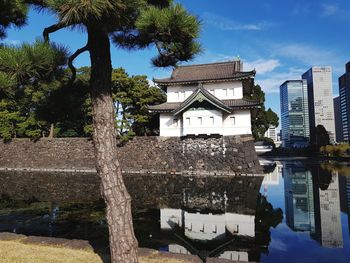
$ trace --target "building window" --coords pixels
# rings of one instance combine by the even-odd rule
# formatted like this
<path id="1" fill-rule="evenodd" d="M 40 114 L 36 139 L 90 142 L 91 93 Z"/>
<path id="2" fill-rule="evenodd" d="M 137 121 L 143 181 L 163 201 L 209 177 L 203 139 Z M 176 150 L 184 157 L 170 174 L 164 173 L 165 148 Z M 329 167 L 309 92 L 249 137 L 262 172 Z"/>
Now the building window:
<path id="1" fill-rule="evenodd" d="M 224 92 L 225 96 L 228 96 L 228 89 L 224 89 Z"/>
<path id="2" fill-rule="evenodd" d="M 186 122 L 187 126 L 190 126 L 191 125 L 190 118 L 186 118 Z"/>
<path id="3" fill-rule="evenodd" d="M 181 93 L 181 99 L 185 99 L 185 92 L 183 90 Z"/>
<path id="4" fill-rule="evenodd" d="M 198 122 L 199 126 L 202 126 L 202 117 L 198 117 Z"/>
<path id="5" fill-rule="evenodd" d="M 211 125 L 214 125 L 214 116 L 212 116 L 211 115 L 210 120 Z"/>
<path id="6" fill-rule="evenodd" d="M 177 99 L 180 99 L 180 92 L 176 92 L 177 94 Z"/>
<path id="7" fill-rule="evenodd" d="M 230 122 L 231 126 L 235 126 L 235 117 L 233 116 L 230 117 Z"/>
<path id="8" fill-rule="evenodd" d="M 178 127 L 178 119 L 173 119 L 173 125 L 174 127 Z"/>

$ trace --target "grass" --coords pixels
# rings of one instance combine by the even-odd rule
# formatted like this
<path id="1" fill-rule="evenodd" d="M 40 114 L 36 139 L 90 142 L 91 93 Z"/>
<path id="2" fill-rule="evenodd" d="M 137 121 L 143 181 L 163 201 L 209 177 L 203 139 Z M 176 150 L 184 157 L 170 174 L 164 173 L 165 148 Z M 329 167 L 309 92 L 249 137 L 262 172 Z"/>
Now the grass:
<path id="1" fill-rule="evenodd" d="M 1 262 L 6 263 L 102 263 L 102 261 L 98 255 L 93 253 L 93 252 L 81 250 L 77 250 L 65 248 L 45 246 L 29 244 L 25 244 L 15 241 L 0 241 L 0 248 Z"/>
<path id="2" fill-rule="evenodd" d="M 27 244 L 21 243 L 19 239 L 18 241 L 0 241 L 0 261 L 3 263 L 103 263 L 101 259 L 98 255 L 91 251 L 72 249 L 61 247 L 31 244 Z M 140 263 L 181 263 L 185 261 L 169 258 L 159 257 L 158 253 L 154 253 L 147 256 L 141 257 L 139 260 Z"/>

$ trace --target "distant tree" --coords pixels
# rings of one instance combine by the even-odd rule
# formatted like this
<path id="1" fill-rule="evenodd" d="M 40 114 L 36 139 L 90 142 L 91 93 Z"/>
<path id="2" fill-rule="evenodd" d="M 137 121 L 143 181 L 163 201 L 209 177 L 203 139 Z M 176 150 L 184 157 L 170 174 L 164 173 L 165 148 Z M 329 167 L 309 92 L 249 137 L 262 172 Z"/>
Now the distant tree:
<path id="1" fill-rule="evenodd" d="M 248 98 L 253 100 L 258 101 L 262 104 L 261 108 L 257 110 L 256 116 L 252 118 L 252 133 L 255 140 L 261 140 L 264 136 L 265 133 L 271 125 L 277 127 L 279 124 L 279 119 L 276 113 L 271 110 L 271 108 L 270 107 L 267 111 L 264 106 L 265 100 L 265 94 L 259 85 L 255 85 L 252 90 L 252 95 Z"/>
<path id="2" fill-rule="evenodd" d="M 70 58 L 68 64 L 72 71 L 72 83 L 76 75 L 76 71 L 73 65 L 74 59 L 84 52 L 89 52 L 91 63 L 90 89 L 93 113 L 93 138 L 96 156 L 96 168 L 101 179 L 102 191 L 106 204 L 106 216 L 109 227 L 110 241 L 110 247 L 112 262 L 137 262 L 137 242 L 133 232 L 131 209 L 131 199 L 124 184 L 118 160 L 116 140 L 115 121 L 115 109 L 112 97 L 112 72 L 110 48 L 110 40 L 111 36 L 118 47 L 123 47 L 129 49 L 142 49 L 154 44 L 160 54 L 151 60 L 154 66 L 174 66 L 177 62 L 191 59 L 200 51 L 200 47 L 196 39 L 199 34 L 200 26 L 197 18 L 188 13 L 181 5 L 175 4 L 170 0 L 98 0 L 94 1 L 78 0 L 43 0 L 41 1 L 31 1 L 57 15 L 58 22 L 44 30 L 44 39 L 49 42 L 49 34 L 64 28 L 83 28 L 87 34 L 87 42 L 85 46 L 75 52 Z"/>
<path id="3" fill-rule="evenodd" d="M 149 113 L 147 105 L 158 104 L 164 102 L 166 99 L 164 92 L 156 87 L 151 87 L 149 84 L 146 76 L 140 76 L 140 75 L 129 77 L 125 70 L 121 68 L 113 70 L 112 75 L 112 94 L 114 102 L 116 106 L 116 113 L 118 121 L 117 126 L 117 130 L 120 136 L 125 139 L 133 135 L 141 135 L 153 134 L 151 121 L 153 120 L 153 114 Z"/>
<path id="4" fill-rule="evenodd" d="M 320 149 L 320 147 L 325 146 L 330 144 L 330 139 L 329 134 L 323 125 L 317 125 L 317 127 L 313 128 L 311 132 L 311 146 L 312 146 L 314 150 L 319 151 Z"/>
<path id="5" fill-rule="evenodd" d="M 32 45 L 26 44 L 19 46 L 7 46 L 5 45 L 0 47 L 0 116 L 2 117 L 0 123 L 0 137 L 7 140 L 13 137 L 31 137 L 33 138 L 42 136 L 42 131 L 49 131 L 49 125 L 44 121 L 38 119 L 36 110 L 43 101 L 48 97 L 51 92 L 59 87 L 60 83 L 57 79 L 60 79 L 63 72 L 61 66 L 65 64 L 65 59 L 66 55 L 65 50 L 57 46 L 51 45 L 41 42 L 37 42 Z"/>
<path id="6" fill-rule="evenodd" d="M 9 26 L 13 25 L 18 27 L 23 25 L 26 21 L 26 19 L 28 8 L 24 1 L 14 0 L 0 0 L 0 39 L 2 39 L 6 37 L 6 30 Z"/>

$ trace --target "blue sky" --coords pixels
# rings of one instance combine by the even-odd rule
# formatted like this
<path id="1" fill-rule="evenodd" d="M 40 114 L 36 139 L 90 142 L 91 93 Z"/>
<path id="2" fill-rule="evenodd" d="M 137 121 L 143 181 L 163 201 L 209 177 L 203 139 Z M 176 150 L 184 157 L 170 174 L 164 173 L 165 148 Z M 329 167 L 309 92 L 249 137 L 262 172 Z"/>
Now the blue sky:
<path id="1" fill-rule="evenodd" d="M 334 95 L 338 94 L 337 78 L 343 73 L 345 63 L 350 60 L 350 35 L 349 31 L 350 19 L 350 1 L 346 0 L 249 0 L 177 0 L 201 19 L 203 25 L 200 40 L 205 51 L 190 63 L 203 63 L 230 60 L 239 56 L 244 63 L 244 70 L 257 69 L 256 83 L 260 84 L 266 93 L 266 106 L 271 108 L 279 114 L 279 85 L 288 79 L 299 79 L 302 73 L 312 66 L 328 65 L 333 67 L 333 91 Z M 150 80 L 154 77 L 165 77 L 170 74 L 170 70 L 158 69 L 151 66 L 150 60 L 156 51 L 153 47 L 142 51 L 132 52 L 112 48 L 112 62 L 114 67 L 124 67 L 131 74 L 145 74 Z M 29 15 L 28 25 L 20 29 L 10 29 L 4 42 L 16 44 L 23 41 L 30 42 L 41 36 L 43 28 L 55 23 L 55 17 L 32 10 Z M 53 34 L 51 39 L 66 46 L 73 52 L 78 48 L 82 47 L 86 41 L 86 36 L 83 32 L 65 30 Z M 75 65 L 80 66 L 89 65 L 89 56 L 85 54 L 76 60 Z"/>

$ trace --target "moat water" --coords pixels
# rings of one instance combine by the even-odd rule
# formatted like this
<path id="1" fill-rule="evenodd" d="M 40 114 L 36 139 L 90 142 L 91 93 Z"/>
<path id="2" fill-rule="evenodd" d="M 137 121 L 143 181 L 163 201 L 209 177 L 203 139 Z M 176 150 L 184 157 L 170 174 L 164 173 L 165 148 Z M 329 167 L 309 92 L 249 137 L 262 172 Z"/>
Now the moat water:
<path id="1" fill-rule="evenodd" d="M 350 262 L 350 163 L 317 163 L 305 160 L 303 161 L 274 161 L 275 165 L 268 168 L 264 177 L 202 178 L 181 177 L 173 175 L 128 175 L 123 178 L 133 199 L 133 213 L 135 233 L 139 242 L 139 246 L 177 253 L 198 255 L 204 262 L 208 256 L 232 260 L 272 262 Z M 104 215 L 104 203 L 100 198 L 98 178 L 93 174 L 75 174 L 0 172 L 0 232 L 12 232 L 21 234 L 89 240 L 98 253 L 108 253 L 108 230 Z"/>

